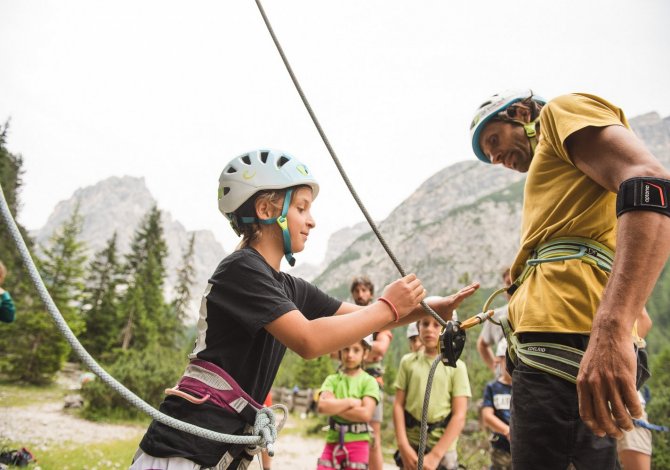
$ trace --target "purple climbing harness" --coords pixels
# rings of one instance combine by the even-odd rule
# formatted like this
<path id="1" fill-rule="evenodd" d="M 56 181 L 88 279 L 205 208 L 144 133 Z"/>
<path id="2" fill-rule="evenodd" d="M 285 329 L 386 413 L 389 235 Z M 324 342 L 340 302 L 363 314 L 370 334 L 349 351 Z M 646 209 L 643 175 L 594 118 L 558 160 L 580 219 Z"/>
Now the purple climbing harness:
<path id="1" fill-rule="evenodd" d="M 182 377 L 174 388 L 164 390 L 167 395 L 179 396 L 195 404 L 201 404 L 205 402 L 209 402 L 218 406 L 231 413 L 237 414 L 249 424 L 253 425 L 255 421 L 257 412 L 264 407 L 247 394 L 229 374 L 213 363 L 199 359 L 194 359 L 189 363 Z"/>

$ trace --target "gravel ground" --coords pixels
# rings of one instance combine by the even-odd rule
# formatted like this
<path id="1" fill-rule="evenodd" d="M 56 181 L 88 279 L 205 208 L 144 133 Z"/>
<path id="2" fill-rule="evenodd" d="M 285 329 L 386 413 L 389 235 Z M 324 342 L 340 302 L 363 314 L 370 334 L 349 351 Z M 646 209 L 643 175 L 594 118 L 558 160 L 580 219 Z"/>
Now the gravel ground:
<path id="1" fill-rule="evenodd" d="M 146 427 L 123 425 L 114 425 L 93 422 L 81 419 L 64 412 L 62 402 L 51 402 L 27 407 L 0 407 L 0 440 L 5 439 L 17 442 L 28 442 L 35 443 L 35 450 L 57 443 L 68 441 L 84 444 L 119 439 L 139 439 Z M 316 438 L 305 438 L 290 434 L 280 435 L 275 447 L 275 456 L 271 467 L 276 470 L 288 469 L 293 470 L 312 470 L 316 468 L 316 461 L 323 449 L 324 441 Z M 262 468 L 256 459 L 249 469 L 258 470 Z M 384 470 L 393 470 L 394 466 L 385 463 Z"/>
<path id="2" fill-rule="evenodd" d="M 139 437 L 144 431 L 144 427 L 137 426 L 104 424 L 80 419 L 64 412 L 62 402 L 51 402 L 38 405 L 23 407 L 13 407 L 9 408 L 0 406 L 0 439 L 5 439 L 17 442 L 29 442 L 41 445 L 48 445 L 55 442 L 62 443 L 67 441 L 85 444 L 120 439 L 128 439 Z"/>

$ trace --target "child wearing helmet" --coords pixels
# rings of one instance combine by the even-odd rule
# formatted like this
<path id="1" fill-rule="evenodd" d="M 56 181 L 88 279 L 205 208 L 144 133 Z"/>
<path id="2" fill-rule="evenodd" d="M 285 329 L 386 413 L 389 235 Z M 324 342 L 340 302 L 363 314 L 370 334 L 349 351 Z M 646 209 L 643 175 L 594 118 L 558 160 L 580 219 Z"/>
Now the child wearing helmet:
<path id="1" fill-rule="evenodd" d="M 363 364 L 372 347 L 373 337 L 370 335 L 362 340 L 339 350 L 340 367 L 337 373 L 328 376 L 321 387 L 317 409 L 319 413 L 329 415 L 329 428 L 323 453 L 318 460 L 317 470 L 326 470 L 332 468 L 340 468 L 344 470 L 368 468 L 370 433 L 372 427 L 368 424 L 371 419 L 376 405 L 380 399 L 379 388 L 376 380 L 363 370 Z"/>
<path id="2" fill-rule="evenodd" d="M 406 336 L 407 336 L 410 353 L 416 352 L 420 350 L 422 346 L 422 344 L 419 336 L 418 327 L 416 323 L 410 323 L 407 327 Z"/>
<path id="3" fill-rule="evenodd" d="M 202 298 L 195 347 L 189 356 L 190 362 L 176 387 L 168 390 L 160 409 L 165 414 L 217 432 L 240 435 L 249 433 L 260 405 L 270 390 L 287 347 L 306 359 L 314 358 L 354 343 L 372 332 L 417 320 L 423 314 L 418 304 L 425 297 L 425 291 L 416 275 L 410 274 L 388 285 L 378 301 L 364 308 L 336 300 L 309 283 L 281 271 L 280 264 L 283 256 L 293 265 L 294 254 L 303 250 L 309 234 L 315 224 L 310 208 L 319 191 L 319 185 L 307 167 L 289 154 L 277 150 L 257 149 L 235 158 L 225 166 L 219 180 L 219 208 L 242 239 L 237 249 L 221 261 L 209 281 Z M 214 467 L 218 470 L 246 468 L 251 458 L 243 445 L 223 443 L 201 438 L 154 421 L 140 443 L 131 470 L 176 468 L 180 470 Z M 453 308 L 477 289 L 479 285 L 473 284 L 453 295 L 432 301 L 431 305 L 440 315 L 449 316 Z M 228 404 L 216 386 L 222 379 L 240 399 Z"/>

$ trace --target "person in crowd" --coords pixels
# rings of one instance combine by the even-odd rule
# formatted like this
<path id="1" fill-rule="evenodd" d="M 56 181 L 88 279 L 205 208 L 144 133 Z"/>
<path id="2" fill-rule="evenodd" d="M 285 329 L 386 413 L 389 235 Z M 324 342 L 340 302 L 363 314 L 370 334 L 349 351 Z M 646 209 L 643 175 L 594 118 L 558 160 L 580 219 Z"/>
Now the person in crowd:
<path id="1" fill-rule="evenodd" d="M 315 224 L 311 211 L 313 203 L 319 192 L 319 185 L 306 165 L 286 152 L 269 149 L 257 149 L 238 156 L 225 165 L 219 180 L 219 208 L 242 240 L 237 249 L 223 259 L 209 280 L 202 298 L 195 345 L 184 375 L 160 405 L 160 411 L 179 420 L 225 434 L 242 435 L 251 432 L 257 413 L 270 390 L 287 347 L 304 358 L 311 359 L 348 346 L 374 332 L 416 321 L 426 314 L 419 304 L 427 293 L 414 273 L 388 284 L 377 301 L 365 307 L 339 301 L 327 295 L 310 283 L 280 270 L 283 257 L 292 266 L 295 261 L 294 254 L 302 251 Z M 187 470 L 213 467 L 232 470 L 246 468 L 252 458 L 246 446 L 205 439 L 154 420 L 143 437 L 130 469 L 138 470 L 177 468 Z M 447 319 L 460 302 L 476 291 L 478 284 L 474 283 L 452 295 L 431 300 L 431 307 Z M 228 384 L 231 394 L 221 394 L 222 381 Z"/>
<path id="2" fill-rule="evenodd" d="M 9 292 L 2 287 L 7 275 L 7 270 L 4 264 L 0 261 L 0 321 L 7 323 L 12 323 L 15 319 L 15 313 L 16 311 L 14 302 Z"/>
<path id="3" fill-rule="evenodd" d="M 330 416 L 326 445 L 318 461 L 317 470 L 325 470 L 339 468 L 343 470 L 366 469 L 369 462 L 371 430 L 369 424 L 379 397 L 379 388 L 376 380 L 363 370 L 364 362 L 372 347 L 372 335 L 339 351 L 341 366 L 337 373 L 328 376 L 321 387 L 318 405 L 318 412 Z"/>
<path id="4" fill-rule="evenodd" d="M 652 445 L 652 434 L 650 430 L 636 425 L 631 431 L 624 431 L 623 436 L 617 440 L 617 449 L 620 462 L 625 470 L 649 470 L 651 467 Z M 642 354 L 646 354 L 646 343 L 645 339 L 652 326 L 652 321 L 645 308 L 639 317 L 636 326 L 636 346 Z M 638 392 L 640 402 L 643 408 L 642 420 L 648 421 L 647 414 L 645 408 L 651 397 L 650 388 L 645 384 Z"/>
<path id="5" fill-rule="evenodd" d="M 510 408 L 512 389 L 512 379 L 506 369 L 505 358 L 507 347 L 507 341 L 503 337 L 498 344 L 495 357 L 495 367 L 497 371 L 497 378 L 487 384 L 484 391 L 481 411 L 483 424 L 492 431 L 490 455 L 492 465 L 490 470 L 511 470 L 510 423 Z"/>
<path id="6" fill-rule="evenodd" d="M 367 359 L 365 371 L 376 379 L 379 385 L 380 393 L 380 398 L 378 401 L 370 423 L 373 431 L 373 441 L 370 452 L 369 466 L 370 470 L 382 470 L 383 466 L 383 460 L 381 440 L 381 428 L 383 420 L 383 404 L 384 396 L 383 389 L 384 383 L 383 378 L 384 372 L 383 359 L 390 345 L 393 335 L 390 329 L 386 329 L 374 333 L 372 347 Z M 350 293 L 356 305 L 363 306 L 367 306 L 373 301 L 374 291 L 374 285 L 370 279 L 366 276 L 360 276 L 353 279 L 350 288 Z"/>
<path id="7" fill-rule="evenodd" d="M 410 352 L 416 352 L 423 347 L 419 335 L 418 327 L 416 323 L 410 323 L 407 327 L 406 336 L 407 334 L 408 344 Z"/>
<path id="8" fill-rule="evenodd" d="M 487 321 L 483 325 L 477 340 L 477 350 L 489 369 L 494 373 L 497 362 L 493 349 L 501 340 L 504 336 L 502 328 L 498 325 L 491 321 Z M 508 313 L 508 305 L 507 304 L 495 310 L 492 319 L 499 323 L 500 317 L 507 317 Z M 506 268 L 502 273 L 502 279 L 505 286 L 509 288 L 511 284 L 510 269 Z M 505 294 L 509 299 L 509 294 Z"/>
<path id="9" fill-rule="evenodd" d="M 645 304 L 670 253 L 670 173 L 632 132 L 622 109 L 598 96 L 581 93 L 566 94 L 548 102 L 530 90 L 517 90 L 493 95 L 479 106 L 470 124 L 472 148 L 479 160 L 527 174 L 524 190 L 520 249 L 510 269 L 514 281 L 509 302 L 510 354 L 513 381 L 511 447 L 514 468 L 564 469 L 571 464 L 579 468 L 614 468 L 616 464 L 616 439 L 633 427 L 633 419 L 643 416 L 637 389 L 643 376 L 636 373 L 638 360 L 632 337 L 633 325 Z M 516 352 L 541 353 L 536 361 L 525 360 Z M 569 364 L 555 359 L 567 354 L 572 357 Z"/>
<path id="10" fill-rule="evenodd" d="M 393 414 L 398 450 L 394 457 L 399 468 L 415 469 L 417 465 L 422 411 L 430 369 L 438 354 L 438 343 L 441 327 L 433 317 L 427 316 L 418 321 L 419 335 L 424 346 L 423 350 L 407 354 L 401 360 L 394 385 L 396 392 L 393 408 Z M 450 470 L 458 468 L 457 442 L 465 423 L 468 400 L 471 394 L 466 364 L 458 359 L 456 368 L 449 367 L 441 363 L 437 365 L 433 379 L 427 417 L 427 433 L 426 452 L 423 464 L 425 469 L 434 469 Z"/>

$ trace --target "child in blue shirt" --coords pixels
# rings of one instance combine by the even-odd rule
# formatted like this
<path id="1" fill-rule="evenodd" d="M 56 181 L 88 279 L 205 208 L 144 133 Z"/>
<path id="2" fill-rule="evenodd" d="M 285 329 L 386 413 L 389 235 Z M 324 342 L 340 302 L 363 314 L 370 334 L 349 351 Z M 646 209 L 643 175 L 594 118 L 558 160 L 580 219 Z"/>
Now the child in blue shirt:
<path id="1" fill-rule="evenodd" d="M 498 344 L 496 353 L 495 366 L 499 376 L 485 386 L 482 408 L 482 418 L 484 423 L 493 433 L 491 440 L 491 470 L 511 470 L 511 448 L 509 439 L 510 435 L 510 408 L 512 388 L 512 379 L 505 366 L 505 355 L 507 347 L 507 341 L 503 338 Z"/>

